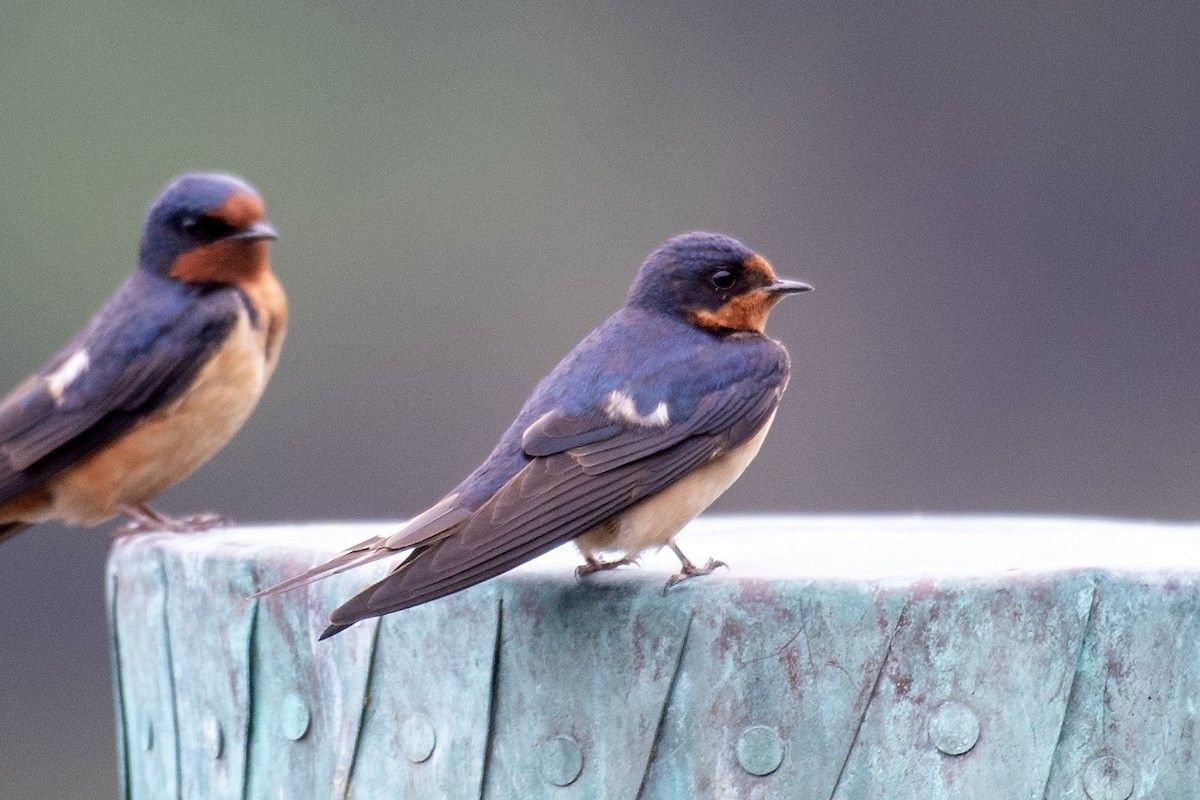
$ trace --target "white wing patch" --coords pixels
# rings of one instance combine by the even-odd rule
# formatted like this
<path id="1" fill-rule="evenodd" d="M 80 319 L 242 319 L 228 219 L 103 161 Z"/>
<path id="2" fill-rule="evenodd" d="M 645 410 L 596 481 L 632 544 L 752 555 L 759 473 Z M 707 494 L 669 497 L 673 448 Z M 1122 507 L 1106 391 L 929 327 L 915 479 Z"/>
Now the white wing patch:
<path id="1" fill-rule="evenodd" d="M 635 402 L 629 394 L 619 390 L 609 392 L 604 410 L 609 417 L 615 420 L 621 420 L 644 427 L 665 427 L 670 423 L 669 410 L 665 401 L 659 403 L 654 410 L 644 415 L 638 413 Z"/>
<path id="2" fill-rule="evenodd" d="M 61 404 L 64 392 L 90 365 L 90 360 L 86 349 L 81 349 L 72 355 L 56 370 L 46 377 L 47 390 L 57 403 Z"/>

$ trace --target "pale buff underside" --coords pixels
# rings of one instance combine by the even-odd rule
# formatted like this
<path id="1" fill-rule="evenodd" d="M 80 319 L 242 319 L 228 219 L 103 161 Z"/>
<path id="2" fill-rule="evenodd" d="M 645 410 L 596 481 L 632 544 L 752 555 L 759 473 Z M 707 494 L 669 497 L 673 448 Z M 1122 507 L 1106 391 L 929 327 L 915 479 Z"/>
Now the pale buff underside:
<path id="1" fill-rule="evenodd" d="M 51 505 L 24 519 L 31 522 L 58 519 L 77 525 L 96 525 L 117 514 L 120 505 L 140 503 L 149 500 L 195 471 L 226 445 L 247 420 L 262 394 L 278 359 L 279 342 L 274 343 L 270 360 L 264 355 L 264 332 L 255 330 L 244 308 L 226 344 L 202 369 L 189 389 L 173 404 L 141 422 L 112 445 L 74 465 L 46 485 Z"/>
<path id="2" fill-rule="evenodd" d="M 614 554 L 631 559 L 637 558 L 643 551 L 668 545 L 683 526 L 702 512 L 738 479 L 757 454 L 774 420 L 774 411 L 754 437 L 738 448 L 720 456 L 697 468 L 667 488 L 639 502 L 612 520 L 591 530 L 577 538 L 575 542 L 586 558 L 599 559 L 602 553 Z"/>

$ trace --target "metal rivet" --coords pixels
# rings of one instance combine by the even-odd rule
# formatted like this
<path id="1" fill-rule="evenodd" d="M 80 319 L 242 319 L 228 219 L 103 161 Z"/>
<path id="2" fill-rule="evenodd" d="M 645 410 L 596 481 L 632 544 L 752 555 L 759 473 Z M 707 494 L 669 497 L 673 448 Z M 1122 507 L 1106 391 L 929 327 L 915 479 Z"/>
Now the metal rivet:
<path id="1" fill-rule="evenodd" d="M 298 694 L 293 692 L 285 696 L 282 702 L 280 710 L 280 728 L 284 737 L 293 741 L 298 741 L 304 737 L 310 728 L 311 716 L 304 699 Z"/>
<path id="2" fill-rule="evenodd" d="M 978 740 L 980 732 L 980 723 L 974 711 L 964 704 L 954 701 L 949 701 L 940 705 L 934 712 L 930 721 L 930 736 L 935 747 L 944 754 L 954 756 L 965 754 L 973 748 Z"/>
<path id="3" fill-rule="evenodd" d="M 559 735 L 543 742 L 540 749 L 541 774 L 546 781 L 556 786 L 567 786 L 574 782 L 582 772 L 583 764 L 583 755 L 580 747 L 571 737 Z"/>
<path id="4" fill-rule="evenodd" d="M 213 715 L 207 715 L 202 724 L 202 734 L 205 750 L 213 760 L 219 760 L 223 757 L 224 739 L 223 731 L 219 721 Z"/>
<path id="5" fill-rule="evenodd" d="M 1114 756 L 1101 756 L 1090 762 L 1083 773 L 1083 784 L 1088 797 L 1094 800 L 1126 800 L 1133 794 L 1134 780 L 1132 768 L 1121 759 Z"/>
<path id="6" fill-rule="evenodd" d="M 431 722 L 424 715 L 413 715 L 406 720 L 400 730 L 401 749 L 406 758 L 413 763 L 420 763 L 426 761 L 432 754 L 436 745 L 436 732 Z"/>
<path id="7" fill-rule="evenodd" d="M 752 726 L 743 731 L 736 745 L 736 756 L 739 763 L 746 772 L 758 776 L 766 776 L 777 770 L 784 759 L 784 745 L 778 733 L 772 728 L 765 726 Z"/>
<path id="8" fill-rule="evenodd" d="M 143 742 L 142 740 L 143 749 L 148 752 L 154 749 L 154 727 L 152 721 L 147 721 L 143 730 Z"/>

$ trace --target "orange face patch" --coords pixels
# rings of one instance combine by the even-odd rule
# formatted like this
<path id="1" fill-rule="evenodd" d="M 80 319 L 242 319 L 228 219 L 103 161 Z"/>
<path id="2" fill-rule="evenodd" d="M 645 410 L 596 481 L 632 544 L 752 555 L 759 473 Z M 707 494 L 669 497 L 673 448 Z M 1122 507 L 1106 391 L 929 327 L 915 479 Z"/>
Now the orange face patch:
<path id="1" fill-rule="evenodd" d="M 758 254 L 754 254 L 745 259 L 743 265 L 747 271 L 760 273 L 763 277 L 765 283 L 774 283 L 777 279 L 776 274 L 771 264 L 764 258 Z"/>
<path id="2" fill-rule="evenodd" d="M 242 284 L 254 281 L 269 268 L 268 254 L 269 240 L 253 240 L 233 239 L 219 241 L 187 252 L 177 258 L 170 272 L 171 277 L 188 283 L 216 282 L 230 284 Z"/>
<path id="3" fill-rule="evenodd" d="M 761 289 L 756 289 L 732 298 L 715 311 L 702 310 L 692 312 L 692 322 L 699 327 L 716 332 L 723 331 L 752 331 L 763 333 L 770 310 L 782 297 L 767 292 Z"/>
<path id="4" fill-rule="evenodd" d="M 241 230 L 265 219 L 265 207 L 263 201 L 256 195 L 244 192 L 234 193 L 221 207 L 212 211 L 207 215 L 224 222 L 236 230 Z"/>
<path id="5" fill-rule="evenodd" d="M 763 332 L 770 310 L 782 297 L 760 289 L 752 289 L 730 299 L 716 311 L 702 310 L 692 312 L 692 323 L 703 329 L 714 331 L 750 331 Z M 758 273 L 763 286 L 775 283 L 777 277 L 770 263 L 760 255 L 755 254 L 746 258 L 742 265 L 748 273 Z"/>

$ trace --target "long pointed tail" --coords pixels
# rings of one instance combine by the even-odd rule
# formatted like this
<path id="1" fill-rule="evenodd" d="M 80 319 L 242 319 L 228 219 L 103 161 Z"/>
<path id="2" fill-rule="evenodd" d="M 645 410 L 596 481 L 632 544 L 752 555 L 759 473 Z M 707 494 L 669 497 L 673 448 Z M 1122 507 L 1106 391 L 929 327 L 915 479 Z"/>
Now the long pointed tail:
<path id="1" fill-rule="evenodd" d="M 445 536 L 463 524 L 471 515 L 471 510 L 455 505 L 459 495 L 451 494 L 429 509 L 405 523 L 398 531 L 390 535 L 373 537 L 353 546 L 331 560 L 273 586 L 264 589 L 251 596 L 258 597 L 286 592 L 336 574 L 350 570 L 382 558 L 387 558 Z"/>
<path id="2" fill-rule="evenodd" d="M 299 575 L 287 579 L 257 592 L 250 597 L 255 598 L 286 592 L 301 587 L 330 576 L 353 569 L 379 559 L 394 555 L 398 552 L 385 548 L 371 547 L 384 541 L 384 538 L 374 538 L 354 547 L 342 554 Z"/>

